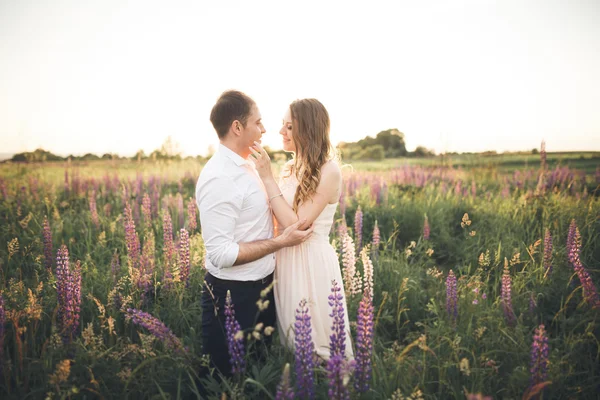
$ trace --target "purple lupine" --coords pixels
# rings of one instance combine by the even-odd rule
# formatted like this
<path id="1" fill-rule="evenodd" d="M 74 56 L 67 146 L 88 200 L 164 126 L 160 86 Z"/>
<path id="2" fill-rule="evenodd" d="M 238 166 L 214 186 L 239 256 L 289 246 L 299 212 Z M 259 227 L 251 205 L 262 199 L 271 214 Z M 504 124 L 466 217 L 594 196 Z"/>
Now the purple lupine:
<path id="1" fill-rule="evenodd" d="M 148 229 L 151 225 L 152 217 L 152 207 L 150 198 L 147 192 L 145 192 L 142 201 L 142 212 L 144 227 Z"/>
<path id="2" fill-rule="evenodd" d="M 371 378 L 372 369 L 371 360 L 373 348 L 373 310 L 372 297 L 365 288 L 362 300 L 359 305 L 357 321 L 356 354 L 356 366 L 354 386 L 357 392 L 364 392 L 368 391 Z"/>
<path id="3" fill-rule="evenodd" d="M 243 374 L 245 370 L 245 358 L 244 360 L 245 353 L 244 340 L 240 325 L 235 318 L 235 312 L 229 289 L 227 292 L 225 306 L 226 326 L 226 330 L 228 349 L 230 357 L 230 362 L 233 374 Z"/>
<path id="4" fill-rule="evenodd" d="M 126 320 L 131 320 L 134 324 L 142 327 L 147 330 L 160 341 L 163 342 L 166 348 L 175 352 L 182 354 L 186 352 L 186 350 L 178 337 L 160 320 L 150 314 L 137 309 L 127 308 Z"/>
<path id="5" fill-rule="evenodd" d="M 541 169 L 545 171 L 547 167 L 547 157 L 545 141 L 542 141 L 541 143 L 540 158 L 540 165 Z"/>
<path id="6" fill-rule="evenodd" d="M 594 308 L 600 308 L 600 297 L 589 273 L 583 265 L 581 261 L 581 236 L 578 228 L 575 227 L 571 248 L 569 252 L 569 259 L 571 260 L 572 266 L 577 274 L 581 284 L 583 292 L 583 297 L 587 303 L 591 305 Z"/>
<path id="7" fill-rule="evenodd" d="M 340 214 L 343 218 L 345 217 L 346 205 L 346 189 L 345 191 L 346 185 L 342 185 L 342 187 L 339 199 L 339 208 Z"/>
<path id="8" fill-rule="evenodd" d="M 545 229 L 544 242 L 543 265 L 545 271 L 545 275 L 549 275 L 552 271 L 552 252 L 553 248 L 552 237 L 549 229 Z"/>
<path id="9" fill-rule="evenodd" d="M 328 395 L 331 400 L 349 400 L 350 396 L 347 384 L 346 376 L 349 375 L 354 364 L 353 361 L 349 362 L 340 354 L 336 354 L 327 361 L 326 370 L 328 381 Z"/>
<path id="10" fill-rule="evenodd" d="M 64 343 L 69 343 L 75 334 L 79 323 L 79 317 L 81 298 L 81 267 L 79 262 L 77 262 L 75 268 L 71 269 L 69 261 L 69 253 L 66 246 L 62 245 L 58 251 L 57 256 L 56 279 L 58 310 L 58 318 L 59 328 L 63 336 Z"/>
<path id="11" fill-rule="evenodd" d="M 96 203 L 96 194 L 94 190 L 92 190 L 89 195 L 89 205 L 91 216 L 91 220 L 95 227 L 99 228 L 100 224 Z"/>
<path id="12" fill-rule="evenodd" d="M 576 224 L 575 219 L 572 219 L 569 227 L 566 245 L 567 249 L 567 253 L 569 262 L 573 264 L 572 254 L 571 252 L 573 248 L 573 244 L 575 235 L 575 231 L 577 228 Z"/>
<path id="13" fill-rule="evenodd" d="M 311 319 L 306 299 L 302 299 L 299 304 L 299 308 L 296 311 L 294 329 L 295 355 L 295 364 L 297 396 L 301 398 L 305 398 L 314 399 L 315 395 L 314 386 L 314 362 L 313 358 L 314 350 L 314 344 L 312 337 Z"/>
<path id="14" fill-rule="evenodd" d="M 423 226 L 423 239 L 425 240 L 429 240 L 430 234 L 430 228 L 427 216 L 425 215 Z"/>
<path id="15" fill-rule="evenodd" d="M 373 231 L 372 240 L 372 256 L 375 261 L 377 261 L 379 257 L 380 232 L 377 221 L 376 219 L 375 224 Z"/>
<path id="16" fill-rule="evenodd" d="M 457 280 L 453 270 L 450 270 L 448 276 L 446 280 L 446 309 L 449 316 L 453 324 L 455 324 L 458 316 L 458 309 L 457 286 Z"/>
<path id="17" fill-rule="evenodd" d="M 4 346 L 5 324 L 5 305 L 3 296 L 0 293 L 0 378 L 3 374 L 4 354 Z"/>
<path id="18" fill-rule="evenodd" d="M 43 234 L 44 256 L 45 266 L 48 271 L 51 271 L 53 262 L 53 258 L 52 253 L 53 255 L 52 242 L 52 234 L 50 225 L 47 217 L 45 216 L 43 224 Z"/>
<path id="19" fill-rule="evenodd" d="M 175 247 L 173 241 L 173 234 L 171 216 L 169 210 L 165 208 L 163 211 L 163 249 L 165 268 L 165 273 L 170 270 L 171 265 L 175 252 Z"/>
<path id="20" fill-rule="evenodd" d="M 127 201 L 124 213 L 124 220 L 125 236 L 128 260 L 130 268 L 137 268 L 140 256 L 140 243 L 139 238 L 136 231 L 135 222 L 134 223 L 131 207 Z"/>
<path id="21" fill-rule="evenodd" d="M 289 370 L 290 368 L 289 363 L 286 363 L 282 374 L 281 380 L 277 387 L 277 391 L 276 393 L 275 400 L 292 400 L 296 398 L 293 390 L 290 385 L 290 374 Z"/>
<path id="22" fill-rule="evenodd" d="M 344 298 L 342 294 L 342 290 L 337 281 L 333 280 L 332 282 L 331 293 L 328 297 L 329 306 L 332 307 L 332 313 L 329 315 L 333 318 L 332 333 L 330 337 L 330 357 L 337 355 L 345 356 L 346 348 L 345 314 Z"/>
<path id="23" fill-rule="evenodd" d="M 185 283 L 186 287 L 189 285 L 190 265 L 190 246 L 189 235 L 186 229 L 182 228 L 180 231 L 180 235 L 178 253 L 178 267 L 180 276 L 180 280 Z"/>
<path id="24" fill-rule="evenodd" d="M 549 354 L 548 337 L 543 324 L 540 324 L 538 328 L 535 331 L 532 344 L 530 366 L 530 388 L 542 382 L 546 381 L 548 369 L 549 359 L 548 361 Z"/>
<path id="25" fill-rule="evenodd" d="M 501 296 L 501 300 L 504 314 L 508 325 L 513 327 L 516 323 L 516 320 L 512 304 L 511 282 L 511 278 L 507 259 L 505 257 L 504 269 L 502 279 Z"/>
<path id="26" fill-rule="evenodd" d="M 362 239 L 363 217 L 363 213 L 360 206 L 358 206 L 358 207 L 355 214 L 354 226 L 355 230 L 354 234 L 355 236 L 356 250 L 356 255 L 360 254 L 359 253 L 362 249 Z"/>

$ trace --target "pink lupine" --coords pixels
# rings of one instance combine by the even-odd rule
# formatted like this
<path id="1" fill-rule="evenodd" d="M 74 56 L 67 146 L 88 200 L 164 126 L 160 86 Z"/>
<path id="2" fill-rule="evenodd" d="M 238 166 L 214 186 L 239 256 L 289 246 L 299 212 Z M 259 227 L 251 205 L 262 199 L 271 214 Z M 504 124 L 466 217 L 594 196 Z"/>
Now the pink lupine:
<path id="1" fill-rule="evenodd" d="M 188 218 L 188 228 L 189 232 L 193 234 L 197 227 L 197 206 L 195 200 L 191 197 L 188 202 L 187 208 Z"/>
<path id="2" fill-rule="evenodd" d="M 190 262 L 190 248 L 189 235 L 186 229 L 183 227 L 180 231 L 180 235 L 178 253 L 178 267 L 180 276 L 180 280 L 185 283 L 186 287 L 189 286 Z"/>
<path id="3" fill-rule="evenodd" d="M 427 216 L 425 215 L 423 227 L 423 239 L 425 240 L 429 240 L 430 234 L 430 228 Z"/>
<path id="4" fill-rule="evenodd" d="M 372 240 L 372 254 L 373 258 L 377 261 L 379 257 L 380 232 L 377 221 L 376 219 L 375 224 L 373 231 Z"/>
<path id="5" fill-rule="evenodd" d="M 549 354 L 548 337 L 544 325 L 542 324 L 536 328 L 532 344 L 530 366 L 530 388 L 545 381 L 546 382 L 549 362 Z"/>
<path id="6" fill-rule="evenodd" d="M 552 237 L 549 229 L 545 229 L 544 241 L 543 264 L 546 276 L 552 272 L 552 252 L 553 248 Z"/>
<path id="7" fill-rule="evenodd" d="M 170 267 L 172 263 L 175 252 L 175 247 L 173 241 L 173 231 L 171 217 L 170 213 L 166 207 L 163 211 L 163 249 L 165 268 Z"/>
<path id="8" fill-rule="evenodd" d="M 516 320 L 512 304 L 511 278 L 507 259 L 505 257 L 504 270 L 502 278 L 501 299 L 502 306 L 505 317 L 508 325 L 513 327 L 516 323 Z"/>
<path id="9" fill-rule="evenodd" d="M 91 216 L 91 220 L 95 227 L 99 228 L 100 225 L 99 218 L 97 210 L 96 201 L 96 194 L 94 190 L 93 189 L 90 193 L 89 198 L 89 205 Z"/>
<path id="10" fill-rule="evenodd" d="M 58 307 L 58 317 L 59 329 L 63 337 L 64 342 L 69 344 L 76 333 L 79 322 L 79 318 L 81 298 L 81 267 L 79 262 L 76 263 L 75 268 L 71 268 L 69 261 L 69 253 L 66 246 L 62 245 L 57 254 L 56 283 Z"/>
<path id="11" fill-rule="evenodd" d="M 358 207 L 355 214 L 354 226 L 355 230 L 354 232 L 356 247 L 356 253 L 358 254 L 362 249 L 362 239 L 363 217 L 363 213 L 360 206 L 358 206 Z"/>
<path id="12" fill-rule="evenodd" d="M 356 360 L 355 381 L 354 386 L 357 392 L 364 392 L 368 391 L 371 377 L 372 367 L 371 360 L 373 349 L 373 303 L 372 295 L 366 287 L 363 296 L 359 305 L 357 323 L 356 352 Z"/>
<path id="13" fill-rule="evenodd" d="M 448 276 L 446 280 L 446 307 L 447 313 L 451 320 L 453 324 L 455 324 L 458 316 L 458 308 L 457 285 L 457 280 L 454 274 L 453 270 L 450 270 Z"/>
<path id="14" fill-rule="evenodd" d="M 138 266 L 140 255 L 140 241 L 136 231 L 135 222 L 134 223 L 131 207 L 127 201 L 124 214 L 125 238 L 129 265 L 131 268 L 135 268 Z"/>
<path id="15" fill-rule="evenodd" d="M 49 272 L 52 268 L 53 259 L 52 236 L 51 228 L 47 217 L 45 217 L 43 224 L 43 233 L 44 255 L 44 265 Z"/>
<path id="16" fill-rule="evenodd" d="M 151 226 L 152 216 L 152 207 L 150 198 L 148 194 L 149 193 L 144 193 L 144 195 L 142 201 L 142 212 L 144 227 L 147 228 Z"/>

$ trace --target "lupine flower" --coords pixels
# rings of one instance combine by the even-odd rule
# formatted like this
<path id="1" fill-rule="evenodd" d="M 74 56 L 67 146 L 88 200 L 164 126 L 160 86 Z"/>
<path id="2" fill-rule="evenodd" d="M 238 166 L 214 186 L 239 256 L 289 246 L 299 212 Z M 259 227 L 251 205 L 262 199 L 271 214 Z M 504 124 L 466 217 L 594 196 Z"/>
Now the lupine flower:
<path id="1" fill-rule="evenodd" d="M 146 329 L 160 341 L 164 343 L 165 347 L 168 349 L 182 354 L 186 352 L 179 338 L 177 338 L 169 328 L 160 320 L 150 314 L 137 309 L 127 308 L 126 320 L 131 320 L 134 324 L 142 327 Z"/>
<path id="2" fill-rule="evenodd" d="M 337 354 L 329 358 L 326 366 L 328 382 L 329 387 L 328 392 L 329 399 L 336 400 L 349 400 L 350 398 L 349 392 L 347 386 L 348 375 L 344 373 L 346 369 L 345 367 L 346 361 L 341 354 Z"/>
<path id="3" fill-rule="evenodd" d="M 458 310 L 457 287 L 457 279 L 452 270 L 450 270 L 448 276 L 446 280 L 446 307 L 448 315 L 454 324 L 458 316 Z"/>
<path id="4" fill-rule="evenodd" d="M 186 229 L 183 227 L 180 231 L 180 236 L 178 252 L 178 268 L 180 276 L 180 280 L 188 286 L 189 285 L 190 263 L 190 246 L 189 235 Z"/>
<path id="5" fill-rule="evenodd" d="M 361 252 L 361 257 L 363 265 L 364 273 L 364 292 L 370 296 L 371 300 L 373 297 L 373 287 L 374 289 L 373 280 L 373 265 L 368 255 L 366 246 Z"/>
<path id="6" fill-rule="evenodd" d="M 549 275 L 552 271 L 552 252 L 553 248 L 552 237 L 549 229 L 546 229 L 544 239 L 543 266 L 545 270 L 545 275 Z"/>
<path id="7" fill-rule="evenodd" d="M 342 240 L 343 242 L 344 236 L 348 234 L 348 229 L 345 217 L 342 217 L 342 221 L 338 226 L 338 236 L 341 242 Z"/>
<path id="8" fill-rule="evenodd" d="M 94 190 L 93 189 L 90 193 L 89 198 L 89 206 L 91 214 L 91 220 L 94 225 L 98 229 L 100 225 L 99 218 L 97 210 L 96 201 L 96 195 Z"/>
<path id="9" fill-rule="evenodd" d="M 281 380 L 277 387 L 277 390 L 275 398 L 277 400 L 292 400 L 296 398 L 294 392 L 290 386 L 290 373 L 289 371 L 290 367 L 289 363 L 286 363 L 283 371 Z"/>
<path id="10" fill-rule="evenodd" d="M 354 224 L 355 232 L 356 254 L 358 254 L 362 249 L 362 239 L 363 217 L 363 213 L 360 206 L 358 206 L 358 207 L 355 214 L 355 219 Z"/>
<path id="11" fill-rule="evenodd" d="M 52 268 L 53 251 L 52 246 L 52 234 L 49 222 L 46 216 L 43 223 L 43 233 L 44 255 L 45 267 L 49 272 Z"/>
<path id="12" fill-rule="evenodd" d="M 334 357 L 336 355 L 345 356 L 346 348 L 345 314 L 345 310 L 344 299 L 337 281 L 333 280 L 332 282 L 331 293 L 328 297 L 329 306 L 332 307 L 332 313 L 329 315 L 333 318 L 332 333 L 330 337 L 330 357 Z"/>
<path id="13" fill-rule="evenodd" d="M 359 305 L 357 321 L 356 354 L 356 366 L 354 386 L 357 392 L 364 392 L 368 391 L 372 371 L 371 360 L 373 348 L 373 311 L 372 296 L 365 287 L 363 297 Z"/>
<path id="14" fill-rule="evenodd" d="M 547 377 L 549 352 L 548 339 L 545 327 L 542 323 L 535 331 L 532 345 L 530 365 L 530 388 L 545 381 Z"/>
<path id="15" fill-rule="evenodd" d="M 573 248 L 575 233 L 576 228 L 577 228 L 576 224 L 575 219 L 572 219 L 572 220 L 569 227 L 566 246 L 567 246 L 567 251 L 568 259 L 571 264 L 573 264 L 573 261 L 571 252 Z"/>
<path id="16" fill-rule="evenodd" d="M 429 225 L 427 216 L 425 214 L 425 217 L 423 227 L 423 239 L 425 240 L 429 240 L 430 234 L 430 227 Z"/>
<path id="17" fill-rule="evenodd" d="M 139 238 L 137 234 L 131 208 L 127 201 L 124 213 L 125 238 L 126 242 L 126 246 L 128 254 L 128 260 L 130 268 L 134 268 L 138 265 L 140 254 L 140 243 Z"/>
<path id="18" fill-rule="evenodd" d="M 144 225 L 145 228 L 150 227 L 152 219 L 152 207 L 150 198 L 148 194 L 149 193 L 144 193 L 144 195 L 142 201 L 142 213 Z"/>
<path id="19" fill-rule="evenodd" d="M 372 242 L 372 253 L 374 260 L 378 260 L 379 253 L 380 235 L 380 231 L 379 229 L 377 220 L 376 219 L 375 224 L 373 231 Z"/>
<path id="20" fill-rule="evenodd" d="M 600 307 L 600 297 L 589 273 L 583 265 L 580 258 L 581 246 L 581 236 L 578 228 L 575 227 L 570 250 L 569 251 L 569 258 L 574 269 L 577 274 L 582 286 L 583 293 L 583 297 L 587 303 L 591 305 L 594 309 Z"/>
<path id="21" fill-rule="evenodd" d="M 311 319 L 306 299 L 302 299 L 299 304 L 299 308 L 296 311 L 294 328 L 295 354 L 295 368 L 297 380 L 296 384 L 298 397 L 312 399 L 315 397 L 314 386 L 314 375 L 313 371 L 314 367 L 313 355 L 314 351 L 314 344 L 312 337 Z"/>
<path id="22" fill-rule="evenodd" d="M 165 259 L 164 261 L 165 265 L 165 274 L 169 271 L 172 263 L 175 252 L 175 247 L 173 241 L 173 236 L 171 216 L 169 210 L 164 208 L 163 215 L 163 252 Z"/>
<path id="23" fill-rule="evenodd" d="M 232 367 L 232 373 L 234 374 L 238 373 L 243 374 L 245 370 L 245 361 L 244 357 L 245 355 L 244 338 L 237 333 L 241 331 L 240 325 L 235 318 L 235 312 L 231 297 L 230 291 L 228 289 L 226 297 L 225 309 L 226 321 L 226 332 L 228 345 L 228 349 L 230 357 L 230 363 Z"/>
<path id="24" fill-rule="evenodd" d="M 193 198 L 190 198 L 188 202 L 187 208 L 188 218 L 188 228 L 190 233 L 193 233 L 197 227 L 197 208 L 196 203 Z"/>
<path id="25" fill-rule="evenodd" d="M 142 291 L 144 293 L 150 291 L 151 287 L 152 277 L 154 273 L 155 265 L 155 238 L 152 230 L 148 230 L 146 233 L 139 266 L 139 270 L 140 274 L 139 279 L 138 286 Z"/>
<path id="26" fill-rule="evenodd" d="M 476 187 L 476 183 L 475 180 L 472 180 L 471 187 L 471 195 L 474 199 L 476 196 L 477 191 Z"/>
<path id="27" fill-rule="evenodd" d="M 512 304 L 511 284 L 511 280 L 508 263 L 507 259 L 505 258 L 504 266 L 504 270 L 502 278 L 501 298 L 503 310 L 508 326 L 513 326 L 516 324 L 516 320 L 513 309 Z"/>
<path id="28" fill-rule="evenodd" d="M 4 355 L 4 346 L 5 324 L 5 305 L 3 296 L 0 293 L 0 377 L 3 373 Z"/>
<path id="29" fill-rule="evenodd" d="M 346 233 L 342 239 L 342 252 L 343 274 L 345 292 L 349 295 L 354 295 L 360 293 L 360 275 L 357 280 L 358 271 L 356 269 L 356 260 L 354 243 L 350 235 Z"/>
<path id="30" fill-rule="evenodd" d="M 62 245 L 58 251 L 57 257 L 56 280 L 58 308 L 58 318 L 59 328 L 63 336 L 63 340 L 68 343 L 76 333 L 79 322 L 79 317 L 81 298 L 81 270 L 80 263 L 77 262 L 75 268 L 71 269 L 69 261 L 69 253 L 66 246 Z"/>

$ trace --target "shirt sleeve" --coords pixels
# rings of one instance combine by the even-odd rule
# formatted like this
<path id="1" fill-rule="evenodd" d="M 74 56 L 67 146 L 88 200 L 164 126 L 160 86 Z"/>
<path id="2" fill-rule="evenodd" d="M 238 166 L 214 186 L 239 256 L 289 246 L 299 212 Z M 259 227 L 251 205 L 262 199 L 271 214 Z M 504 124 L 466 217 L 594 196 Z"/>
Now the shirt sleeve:
<path id="1" fill-rule="evenodd" d="M 243 198 L 235 186 L 234 181 L 225 176 L 210 178 L 198 186 L 196 193 L 196 199 L 199 211 L 202 233 L 208 259 L 212 265 L 220 269 L 232 267 L 238 256 L 239 246 L 234 240 L 234 234 L 236 223 L 241 211 Z"/>

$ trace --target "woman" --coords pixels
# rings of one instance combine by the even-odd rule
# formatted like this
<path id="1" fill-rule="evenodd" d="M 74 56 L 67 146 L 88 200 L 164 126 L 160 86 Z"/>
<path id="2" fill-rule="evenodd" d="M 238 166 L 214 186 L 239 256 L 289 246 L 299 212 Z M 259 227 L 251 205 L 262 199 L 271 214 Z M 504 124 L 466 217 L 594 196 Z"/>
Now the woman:
<path id="1" fill-rule="evenodd" d="M 342 178 L 339 166 L 334 159 L 334 151 L 329 138 L 330 122 L 328 113 L 324 106 L 316 99 L 295 100 L 286 112 L 280 133 L 283 138 L 283 147 L 285 151 L 294 153 L 294 158 L 284 166 L 279 185 L 274 181 L 269 156 L 257 141 L 251 149 L 254 163 L 267 192 L 271 206 L 280 230 L 302 219 L 306 219 L 305 227 L 313 226 L 314 230 L 311 238 L 300 245 L 279 250 L 276 254 L 275 285 L 274 291 L 279 330 L 283 345 L 293 348 L 295 311 L 302 299 L 306 299 L 310 310 L 313 340 L 317 354 L 324 359 L 329 359 L 329 341 L 332 325 L 331 312 L 328 300 L 333 279 L 343 288 L 341 272 L 337 255 L 329 242 L 329 234 L 341 192 Z M 345 315 L 346 341 L 346 356 L 352 359 L 353 355 L 350 339 L 347 306 Z M 343 305 L 347 304 L 344 296 Z"/>

